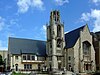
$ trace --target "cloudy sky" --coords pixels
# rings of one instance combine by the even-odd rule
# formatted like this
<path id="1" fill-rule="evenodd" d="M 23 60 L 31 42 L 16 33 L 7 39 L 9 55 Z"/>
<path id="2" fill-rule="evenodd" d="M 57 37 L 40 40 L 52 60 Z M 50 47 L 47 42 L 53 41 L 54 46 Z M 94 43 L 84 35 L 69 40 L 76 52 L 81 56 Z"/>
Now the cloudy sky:
<path id="1" fill-rule="evenodd" d="M 8 37 L 26 38 L 31 39 L 42 40 L 46 40 L 46 23 L 50 23 L 49 22 L 50 11 L 55 10 L 55 9 L 60 11 L 61 17 L 61 21 L 64 22 L 64 31 L 67 32 L 84 25 L 87 23 L 89 27 L 90 31 L 96 32 L 100 30 L 100 0 L 0 0 L 0 50 L 5 49 L 7 49 L 8 45 Z"/>

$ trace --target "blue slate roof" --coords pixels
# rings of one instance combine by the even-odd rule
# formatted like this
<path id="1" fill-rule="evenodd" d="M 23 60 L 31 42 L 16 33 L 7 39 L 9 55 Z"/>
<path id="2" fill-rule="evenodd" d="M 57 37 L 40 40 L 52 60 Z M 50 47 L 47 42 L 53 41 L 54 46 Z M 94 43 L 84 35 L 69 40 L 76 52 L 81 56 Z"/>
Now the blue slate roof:
<path id="1" fill-rule="evenodd" d="M 70 48 L 74 46 L 76 42 L 80 35 L 80 30 L 84 30 L 82 29 L 86 26 L 82 26 L 82 27 L 76 29 L 65 34 L 65 48 Z"/>
<path id="2" fill-rule="evenodd" d="M 44 41 L 37 40 L 25 39 L 17 38 L 9 37 L 9 42 L 8 49 L 11 54 L 29 54 L 27 53 L 31 54 L 35 54 L 39 56 L 46 56 L 46 42 Z"/>

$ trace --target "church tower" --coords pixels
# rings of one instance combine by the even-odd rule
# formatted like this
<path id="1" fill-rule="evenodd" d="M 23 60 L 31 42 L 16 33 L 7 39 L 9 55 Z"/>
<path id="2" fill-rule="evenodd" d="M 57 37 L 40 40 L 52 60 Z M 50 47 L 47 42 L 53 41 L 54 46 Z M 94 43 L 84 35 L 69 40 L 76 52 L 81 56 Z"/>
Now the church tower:
<path id="1" fill-rule="evenodd" d="M 60 18 L 60 14 L 59 11 L 55 10 L 53 11 L 51 11 L 50 16 L 50 21 L 48 26 L 47 24 L 47 47 L 48 61 L 48 68 L 52 71 L 56 71 L 62 69 L 60 68 L 64 68 L 63 60 L 64 56 L 64 52 L 63 54 L 65 44 L 64 37 L 64 26 L 61 22 Z"/>

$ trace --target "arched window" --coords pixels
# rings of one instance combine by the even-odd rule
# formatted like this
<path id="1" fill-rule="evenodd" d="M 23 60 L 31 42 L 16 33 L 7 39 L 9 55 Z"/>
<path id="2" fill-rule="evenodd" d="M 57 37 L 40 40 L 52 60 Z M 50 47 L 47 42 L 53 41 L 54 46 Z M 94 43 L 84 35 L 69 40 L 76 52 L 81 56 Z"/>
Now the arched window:
<path id="1" fill-rule="evenodd" d="M 61 26 L 59 24 L 57 27 L 57 36 L 60 37 L 61 37 Z"/>
<path id="2" fill-rule="evenodd" d="M 90 52 L 91 45 L 88 41 L 84 41 L 86 42 L 83 42 L 83 51 L 84 55 L 88 55 Z"/>
<path id="3" fill-rule="evenodd" d="M 61 40 L 62 41 L 61 39 L 57 39 L 57 47 L 61 47 L 61 42 L 62 44 Z"/>

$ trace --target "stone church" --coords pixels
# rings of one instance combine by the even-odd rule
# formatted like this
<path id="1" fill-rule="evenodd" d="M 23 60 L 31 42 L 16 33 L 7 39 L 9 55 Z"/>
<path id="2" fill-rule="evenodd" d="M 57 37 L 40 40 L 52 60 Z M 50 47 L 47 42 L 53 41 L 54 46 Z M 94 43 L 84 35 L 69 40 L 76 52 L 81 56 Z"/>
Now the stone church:
<path id="1" fill-rule="evenodd" d="M 94 33 L 92 33 L 93 39 L 93 43 L 95 51 L 95 55 L 96 63 L 96 71 L 100 71 L 100 31 Z"/>
<path id="2" fill-rule="evenodd" d="M 66 46 L 65 45 L 67 59 L 66 60 L 67 65 L 66 66 L 67 70 L 69 70 L 77 73 L 78 71 L 78 73 L 81 72 L 79 73 L 84 72 L 88 72 L 95 71 L 95 52 L 92 42 L 92 35 L 90 33 L 89 29 L 87 25 L 85 25 L 81 27 L 69 32 L 65 34 L 65 38 Z"/>
<path id="3" fill-rule="evenodd" d="M 8 63 L 10 68 L 14 70 L 16 69 L 18 71 L 31 71 L 40 70 L 44 68 L 47 69 L 52 72 L 62 71 L 71 71 L 76 73 L 87 72 L 91 72 L 95 71 L 95 51 L 92 42 L 92 35 L 91 35 L 89 30 L 88 25 L 85 25 L 81 27 L 69 32 L 64 34 L 64 25 L 61 21 L 60 19 L 60 15 L 59 11 L 55 10 L 50 12 L 50 20 L 48 25 L 47 23 L 47 41 L 35 40 L 15 38 L 10 37 L 9 39 L 8 50 L 8 55 L 9 61 Z M 18 61 L 20 62 L 17 62 Z"/>
<path id="4" fill-rule="evenodd" d="M 48 26 L 47 24 L 47 55 L 48 55 L 47 59 L 48 63 L 46 64 L 48 64 L 48 68 L 51 69 L 53 70 L 51 71 L 56 71 L 57 70 L 65 67 L 63 62 L 64 56 L 64 52 L 65 42 L 64 37 L 65 39 L 64 34 L 64 26 L 61 22 L 60 19 L 60 15 L 58 11 L 52 11 L 50 15 L 50 22 Z"/>
<path id="5" fill-rule="evenodd" d="M 50 22 L 48 26 L 47 24 L 47 49 L 48 61 L 47 59 L 48 63 L 48 68 L 52 69 L 53 71 L 58 70 L 64 69 L 78 73 L 81 72 L 88 72 L 95 71 L 95 52 L 92 42 L 92 35 L 91 35 L 89 30 L 88 25 L 85 25 L 81 27 L 69 32 L 65 34 L 64 33 L 64 24 L 61 23 L 59 11 L 52 11 L 50 15 Z"/>

